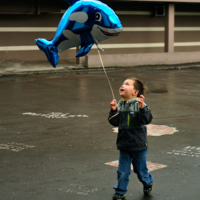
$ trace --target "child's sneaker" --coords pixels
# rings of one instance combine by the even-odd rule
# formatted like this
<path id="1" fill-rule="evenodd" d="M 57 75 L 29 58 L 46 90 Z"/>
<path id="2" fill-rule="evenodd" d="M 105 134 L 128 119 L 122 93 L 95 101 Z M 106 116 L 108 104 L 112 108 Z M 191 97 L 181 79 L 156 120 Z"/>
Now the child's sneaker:
<path id="1" fill-rule="evenodd" d="M 125 200 L 125 194 L 115 193 L 112 198 L 112 200 Z"/>
<path id="2" fill-rule="evenodd" d="M 153 183 L 148 186 L 144 186 L 143 190 L 144 194 L 145 195 L 149 195 L 151 193 L 152 189 Z"/>

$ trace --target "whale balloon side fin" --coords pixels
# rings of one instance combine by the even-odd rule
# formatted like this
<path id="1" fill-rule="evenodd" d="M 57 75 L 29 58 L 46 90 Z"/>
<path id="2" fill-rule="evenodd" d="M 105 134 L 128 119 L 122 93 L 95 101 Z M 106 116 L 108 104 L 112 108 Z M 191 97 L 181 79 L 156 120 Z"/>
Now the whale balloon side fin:
<path id="1" fill-rule="evenodd" d="M 81 47 L 79 51 L 76 55 L 76 58 L 79 57 L 85 56 L 90 50 L 92 47 L 94 43 L 89 43 L 91 44 L 87 44 L 81 45 Z"/>
<path id="2" fill-rule="evenodd" d="M 37 39 L 35 40 L 37 45 L 41 51 L 43 51 L 46 55 L 49 61 L 54 68 L 56 68 L 56 66 L 58 62 L 59 58 L 58 51 L 57 47 L 54 46 L 51 41 L 49 41 L 45 39 Z"/>
<path id="3" fill-rule="evenodd" d="M 63 0 L 69 3 L 67 4 L 71 5 L 70 6 L 77 2 L 78 1 L 80 0 Z"/>

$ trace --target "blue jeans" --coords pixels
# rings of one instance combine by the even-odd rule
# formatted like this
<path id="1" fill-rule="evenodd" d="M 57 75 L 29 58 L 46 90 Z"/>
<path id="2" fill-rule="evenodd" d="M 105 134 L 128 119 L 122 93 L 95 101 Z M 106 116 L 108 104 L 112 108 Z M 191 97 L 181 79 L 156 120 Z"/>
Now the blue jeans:
<path id="1" fill-rule="evenodd" d="M 127 187 L 129 182 L 129 177 L 131 170 L 131 163 L 133 164 L 134 172 L 136 173 L 139 180 L 143 185 L 143 186 L 147 186 L 151 184 L 153 181 L 153 177 L 148 171 L 148 169 L 146 163 L 146 159 L 148 151 L 149 150 L 144 150 L 142 151 L 134 152 L 130 152 L 120 151 L 119 162 L 117 173 L 118 184 L 114 186 L 114 188 L 116 193 L 124 194 L 128 191 Z"/>

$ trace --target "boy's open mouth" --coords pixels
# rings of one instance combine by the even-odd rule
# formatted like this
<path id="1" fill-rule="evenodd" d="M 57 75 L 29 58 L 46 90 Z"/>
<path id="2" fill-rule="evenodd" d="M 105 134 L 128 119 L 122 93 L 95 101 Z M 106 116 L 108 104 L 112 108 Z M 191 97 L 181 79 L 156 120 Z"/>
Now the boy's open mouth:
<path id="1" fill-rule="evenodd" d="M 124 92 L 124 89 L 122 88 L 120 88 L 120 92 Z"/>

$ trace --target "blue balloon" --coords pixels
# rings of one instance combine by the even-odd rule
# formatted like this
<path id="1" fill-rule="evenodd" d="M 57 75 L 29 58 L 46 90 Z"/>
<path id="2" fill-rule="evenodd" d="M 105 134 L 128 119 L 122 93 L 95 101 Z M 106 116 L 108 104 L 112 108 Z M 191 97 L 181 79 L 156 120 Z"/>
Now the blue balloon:
<path id="1" fill-rule="evenodd" d="M 40 38 L 35 40 L 40 50 L 42 50 L 46 55 L 49 61 L 53 67 L 57 67 L 56 66 L 59 60 L 59 56 L 64 50 L 78 46 L 82 46 L 76 56 L 77 57 L 85 56 L 90 50 L 94 44 L 98 45 L 99 41 L 100 42 L 119 35 L 122 30 L 122 26 L 120 21 L 118 17 L 112 9 L 105 4 L 97 0 L 66 0 L 70 5 L 70 6 L 63 16 L 58 26 L 55 36 L 52 40 L 42 39 Z"/>

